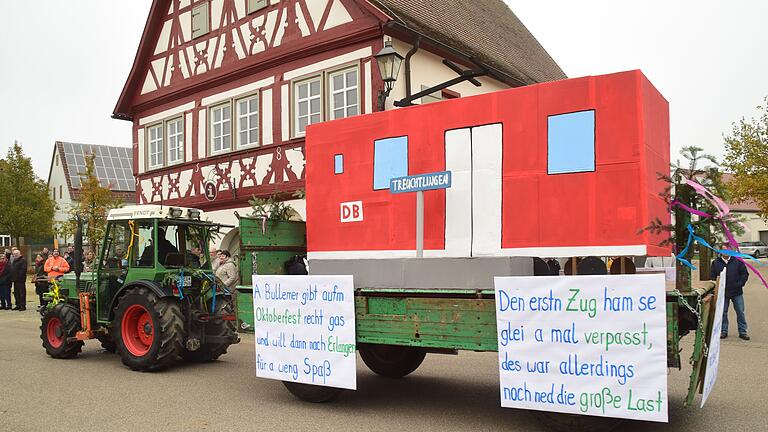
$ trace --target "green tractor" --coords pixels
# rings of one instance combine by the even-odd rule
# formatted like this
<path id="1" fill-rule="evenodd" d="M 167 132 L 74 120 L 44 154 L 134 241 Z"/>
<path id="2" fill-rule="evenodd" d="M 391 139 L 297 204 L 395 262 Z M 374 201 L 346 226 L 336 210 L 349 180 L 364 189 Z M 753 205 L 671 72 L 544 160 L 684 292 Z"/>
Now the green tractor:
<path id="1" fill-rule="evenodd" d="M 169 367 L 180 358 L 188 361 L 201 362 L 213 361 L 225 353 L 230 345 L 240 341 L 236 331 L 233 295 L 214 276 L 208 251 L 210 240 L 224 226 L 202 220 L 202 212 L 196 209 L 150 205 L 139 205 L 110 210 L 102 248 L 91 272 L 81 272 L 80 265 L 57 281 L 52 281 L 48 304 L 42 311 L 41 338 L 47 354 L 55 358 L 72 358 L 80 352 L 85 340 L 98 339 L 105 350 L 118 353 L 126 366 L 138 371 L 154 371 Z M 75 241 L 75 263 L 82 262 L 82 236 L 79 229 Z"/>

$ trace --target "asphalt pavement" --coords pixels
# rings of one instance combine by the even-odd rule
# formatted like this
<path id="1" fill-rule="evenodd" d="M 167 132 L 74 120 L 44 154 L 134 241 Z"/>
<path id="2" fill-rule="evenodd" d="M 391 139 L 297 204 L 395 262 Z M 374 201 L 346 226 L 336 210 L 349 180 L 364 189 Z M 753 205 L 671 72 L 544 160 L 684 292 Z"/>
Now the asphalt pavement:
<path id="1" fill-rule="evenodd" d="M 98 341 L 89 341 L 76 359 L 56 360 L 45 355 L 39 336 L 39 315 L 35 312 L 36 296 L 30 295 L 27 312 L 0 311 L 0 431 L 331 431 L 545 431 L 533 412 L 500 408 L 497 353 L 461 352 L 458 356 L 430 354 L 418 370 L 404 379 L 394 380 L 377 377 L 358 358 L 358 391 L 345 391 L 335 402 L 312 404 L 297 400 L 279 382 L 257 378 L 255 374 L 254 341 L 252 335 L 243 335 L 241 343 L 232 347 L 219 361 L 207 364 L 180 364 L 172 369 L 157 373 L 134 372 L 124 367 L 117 356 L 101 351 Z M 768 313 L 768 292 L 753 275 L 746 288 L 747 313 L 752 341 L 746 342 L 736 338 L 734 312 L 731 337 L 723 341 L 718 380 L 705 408 L 683 406 L 691 366 L 684 364 L 682 371 L 669 369 L 669 424 L 626 422 L 620 431 L 699 431 L 713 429 L 721 431 L 768 431 Z M 691 336 L 684 339 L 683 359 L 690 357 Z"/>

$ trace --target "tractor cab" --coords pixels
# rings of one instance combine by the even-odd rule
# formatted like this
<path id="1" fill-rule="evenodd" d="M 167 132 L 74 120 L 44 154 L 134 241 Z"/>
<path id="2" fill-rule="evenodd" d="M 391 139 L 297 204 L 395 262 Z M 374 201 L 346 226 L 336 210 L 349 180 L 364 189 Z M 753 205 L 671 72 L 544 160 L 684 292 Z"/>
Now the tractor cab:
<path id="1" fill-rule="evenodd" d="M 100 321 L 111 320 L 115 301 L 125 285 L 135 281 L 151 281 L 172 295 L 184 295 L 185 290 L 196 290 L 198 295 L 202 284 L 202 279 L 212 280 L 212 269 L 208 245 L 213 237 L 217 236 L 221 225 L 202 220 L 203 212 L 197 209 L 149 205 L 123 207 L 109 211 L 108 222 L 97 269 L 96 282 L 98 294 L 97 316 Z"/>

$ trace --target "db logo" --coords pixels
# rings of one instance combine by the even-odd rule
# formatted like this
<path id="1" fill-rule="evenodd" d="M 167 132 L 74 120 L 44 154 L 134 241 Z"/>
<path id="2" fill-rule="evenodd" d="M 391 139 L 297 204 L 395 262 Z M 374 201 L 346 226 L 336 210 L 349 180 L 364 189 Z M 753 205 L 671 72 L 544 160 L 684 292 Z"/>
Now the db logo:
<path id="1" fill-rule="evenodd" d="M 353 202 L 346 202 L 340 204 L 340 221 L 343 223 L 348 222 L 352 222 L 363 221 L 363 206 L 362 201 L 357 201 Z"/>

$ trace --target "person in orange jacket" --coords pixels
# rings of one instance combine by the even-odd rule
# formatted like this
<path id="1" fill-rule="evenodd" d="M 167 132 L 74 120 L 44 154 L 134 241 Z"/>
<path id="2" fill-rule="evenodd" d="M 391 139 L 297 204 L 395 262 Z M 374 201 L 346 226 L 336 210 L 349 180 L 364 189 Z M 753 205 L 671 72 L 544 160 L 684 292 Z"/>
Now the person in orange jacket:
<path id="1" fill-rule="evenodd" d="M 45 272 L 48 274 L 49 280 L 60 276 L 69 271 L 70 269 L 69 265 L 65 259 L 59 255 L 59 251 L 56 249 L 54 249 L 51 256 L 46 260 L 44 268 Z"/>

